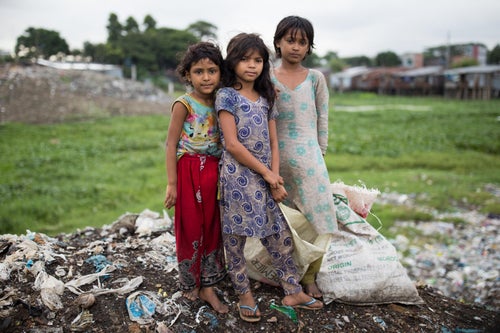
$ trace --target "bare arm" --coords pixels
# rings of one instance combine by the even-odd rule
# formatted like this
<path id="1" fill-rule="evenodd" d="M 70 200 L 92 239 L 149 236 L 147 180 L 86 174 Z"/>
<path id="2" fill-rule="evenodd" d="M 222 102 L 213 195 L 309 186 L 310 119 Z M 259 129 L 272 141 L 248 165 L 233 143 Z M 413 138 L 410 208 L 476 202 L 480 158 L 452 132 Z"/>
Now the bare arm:
<path id="1" fill-rule="evenodd" d="M 223 132 L 225 144 L 225 149 L 240 163 L 260 174 L 269 184 L 271 188 L 278 188 L 278 186 L 283 184 L 283 179 L 279 175 L 279 174 L 270 169 L 251 154 L 239 141 L 237 137 L 237 130 L 235 120 L 233 115 L 227 111 L 221 110 L 219 113 L 219 120 L 221 131 Z"/>
<path id="2" fill-rule="evenodd" d="M 280 157 L 279 159 L 279 149 L 277 131 L 276 123 L 275 119 L 271 119 L 268 123 L 270 139 L 271 152 L 272 156 L 271 167 L 272 171 L 279 176 Z M 276 188 L 271 187 L 273 197 L 276 201 L 280 202 L 284 200 L 288 195 L 282 183 Z"/>
<path id="3" fill-rule="evenodd" d="M 167 184 L 164 205 L 166 208 L 170 208 L 175 205 L 177 198 L 177 147 L 182 129 L 182 127 L 188 113 L 186 108 L 182 103 L 178 102 L 173 104 L 166 143 L 166 160 Z"/>

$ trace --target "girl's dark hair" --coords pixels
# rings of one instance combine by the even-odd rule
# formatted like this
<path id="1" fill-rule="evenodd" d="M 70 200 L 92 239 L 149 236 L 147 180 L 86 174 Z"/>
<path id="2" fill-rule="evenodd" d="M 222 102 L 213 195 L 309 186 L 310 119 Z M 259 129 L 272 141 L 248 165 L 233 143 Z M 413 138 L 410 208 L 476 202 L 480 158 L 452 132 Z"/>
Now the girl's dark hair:
<path id="1" fill-rule="evenodd" d="M 312 25 L 310 21 L 304 18 L 297 16 L 290 16 L 283 18 L 278 24 L 274 36 L 273 43 L 277 58 L 281 58 L 281 51 L 276 45 L 286 34 L 289 30 L 292 37 L 295 40 L 298 33 L 307 37 L 309 44 L 309 48 L 307 52 L 307 56 L 311 54 L 314 47 L 314 30 Z"/>
<path id="2" fill-rule="evenodd" d="M 235 71 L 235 68 L 240 61 L 252 51 L 257 51 L 263 59 L 263 69 L 261 75 L 254 81 L 254 89 L 262 96 L 267 99 L 270 109 L 272 109 L 276 97 L 276 93 L 270 77 L 270 71 L 269 50 L 259 35 L 252 33 L 240 33 L 232 38 L 228 44 L 227 49 L 227 53 L 225 61 L 225 74 L 223 77 L 223 84 L 226 86 L 238 88 L 238 84 Z"/>
<path id="3" fill-rule="evenodd" d="M 177 74 L 183 82 L 188 83 L 186 77 L 190 70 L 192 65 L 201 60 L 207 58 L 209 59 L 217 65 L 221 71 L 221 78 L 223 74 L 224 64 L 223 56 L 222 56 L 220 48 L 216 44 L 209 42 L 198 42 L 198 43 L 190 45 L 186 51 L 182 56 L 178 65 L 176 69 Z"/>

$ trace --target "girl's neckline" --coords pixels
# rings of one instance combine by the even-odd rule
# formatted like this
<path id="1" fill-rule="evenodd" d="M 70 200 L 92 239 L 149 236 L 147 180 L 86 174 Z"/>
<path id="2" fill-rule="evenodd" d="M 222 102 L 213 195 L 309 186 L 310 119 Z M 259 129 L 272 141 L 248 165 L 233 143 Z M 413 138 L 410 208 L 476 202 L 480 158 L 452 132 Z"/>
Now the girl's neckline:
<path id="1" fill-rule="evenodd" d="M 197 96 L 192 92 L 191 92 L 187 94 L 189 96 L 198 102 L 206 106 L 211 106 L 213 104 L 213 100 L 212 99 L 206 100 L 207 99 L 202 99 Z M 208 100 L 208 104 L 207 102 Z"/>
<path id="2" fill-rule="evenodd" d="M 261 97 L 256 91 L 256 98 L 250 98 L 247 93 L 242 93 L 242 90 L 237 90 L 236 88 L 232 87 L 237 93 L 249 101 L 253 103 L 255 103 L 259 101 Z"/>
<path id="3" fill-rule="evenodd" d="M 299 73 L 304 76 L 299 79 L 292 82 L 294 83 L 293 87 L 287 84 L 279 79 L 277 73 L 277 69 L 273 69 L 274 76 L 278 82 L 286 88 L 291 91 L 294 91 L 304 83 L 307 79 L 309 75 L 310 71 L 311 70 L 307 68 L 303 68 L 306 70 L 299 72 Z M 287 73 L 287 75 L 295 75 L 299 76 L 299 74 L 292 73 Z"/>

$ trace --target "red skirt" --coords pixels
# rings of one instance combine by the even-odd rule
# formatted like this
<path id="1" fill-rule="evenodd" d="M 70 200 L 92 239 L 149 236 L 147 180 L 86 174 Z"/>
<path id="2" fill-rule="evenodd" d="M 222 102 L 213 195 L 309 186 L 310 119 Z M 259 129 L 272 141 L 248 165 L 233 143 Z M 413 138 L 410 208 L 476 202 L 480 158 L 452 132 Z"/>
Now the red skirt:
<path id="1" fill-rule="evenodd" d="M 215 284 L 222 280 L 226 275 L 224 253 L 221 232 L 221 225 L 219 203 L 217 198 L 218 188 L 218 158 L 207 155 L 199 155 L 185 154 L 177 161 L 177 198 L 175 208 L 174 223 L 180 287 L 183 290 L 190 290 Z"/>

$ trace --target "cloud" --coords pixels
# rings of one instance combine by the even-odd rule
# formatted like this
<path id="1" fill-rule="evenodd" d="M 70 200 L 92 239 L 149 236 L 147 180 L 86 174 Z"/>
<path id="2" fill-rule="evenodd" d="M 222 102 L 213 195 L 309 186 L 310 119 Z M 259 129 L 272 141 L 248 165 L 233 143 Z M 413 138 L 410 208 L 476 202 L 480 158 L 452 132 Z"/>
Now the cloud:
<path id="1" fill-rule="evenodd" d="M 384 0 L 290 0 L 286 2 L 259 0 L 240 2 L 229 0 L 195 1 L 177 1 L 174 6 L 171 2 L 154 0 L 87 0 L 83 1 L 49 0 L 40 1 L 26 0 L 0 0 L 0 49 L 13 50 L 18 37 L 29 27 L 42 28 L 58 31 L 72 48 L 82 48 L 85 41 L 96 43 L 105 42 L 107 35 L 106 26 L 110 13 L 116 13 L 122 23 L 131 15 L 140 25 L 147 14 L 151 15 L 157 22 L 158 26 L 182 29 L 199 20 L 204 20 L 218 27 L 219 40 L 223 49 L 232 36 L 241 31 L 260 33 L 270 48 L 276 24 L 286 15 L 298 15 L 308 18 L 315 27 L 316 51 L 320 56 L 331 50 L 344 57 L 358 55 L 374 56 L 379 52 L 390 50 L 398 53 L 411 52 L 422 52 L 425 48 L 445 44 L 448 40 L 453 43 L 481 42 L 491 49 L 500 42 L 498 35 L 500 28 L 500 0 L 476 0 L 472 2 L 464 0 L 434 0 L 430 2 L 411 0 L 400 1 Z"/>

